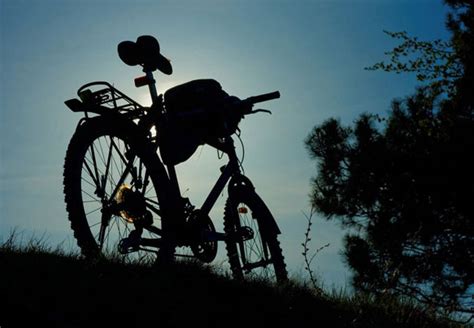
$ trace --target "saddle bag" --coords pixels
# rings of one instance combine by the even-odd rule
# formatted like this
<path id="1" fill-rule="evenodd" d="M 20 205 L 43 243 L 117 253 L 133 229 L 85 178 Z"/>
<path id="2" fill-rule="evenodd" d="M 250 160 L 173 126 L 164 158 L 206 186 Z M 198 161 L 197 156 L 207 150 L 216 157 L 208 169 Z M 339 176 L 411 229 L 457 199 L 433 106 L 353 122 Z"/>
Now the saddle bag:
<path id="1" fill-rule="evenodd" d="M 175 165 L 185 161 L 190 158 L 199 146 L 216 139 L 229 136 L 235 132 L 241 117 L 229 104 L 236 97 L 231 97 L 222 88 L 218 81 L 211 79 L 200 79 L 191 81 L 171 88 L 164 93 L 164 104 L 168 118 L 159 128 L 160 153 L 164 163 L 168 165 Z"/>

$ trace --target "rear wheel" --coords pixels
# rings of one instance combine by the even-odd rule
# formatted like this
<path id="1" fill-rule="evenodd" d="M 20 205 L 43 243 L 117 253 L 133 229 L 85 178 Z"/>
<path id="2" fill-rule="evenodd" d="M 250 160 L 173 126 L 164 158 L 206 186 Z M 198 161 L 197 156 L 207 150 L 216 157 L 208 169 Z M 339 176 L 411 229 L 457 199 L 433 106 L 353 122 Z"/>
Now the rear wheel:
<path id="1" fill-rule="evenodd" d="M 226 245 L 230 265 L 234 277 L 238 279 L 246 277 L 268 280 L 274 282 L 283 282 L 287 281 L 287 274 L 286 267 L 279 242 L 277 238 L 278 233 L 273 225 L 274 221 L 273 217 L 267 207 L 258 195 L 254 192 L 238 192 L 232 195 L 226 202 L 224 220 L 224 229 L 227 236 Z"/>
<path id="2" fill-rule="evenodd" d="M 141 260 L 149 257 L 151 253 L 142 248 L 130 238 L 130 233 L 139 226 L 154 226 L 162 230 L 166 228 L 162 216 L 163 189 L 165 180 L 161 163 L 153 150 L 153 146 L 145 137 L 140 135 L 135 125 L 131 122 L 111 121 L 102 117 L 91 119 L 79 126 L 71 140 L 66 155 L 64 167 L 64 189 L 66 206 L 72 229 L 83 254 L 87 256 L 100 254 L 115 255 L 120 251 L 130 260 Z M 158 236 L 148 231 L 142 236 L 155 238 Z M 124 241 L 128 241 L 128 247 L 124 247 Z"/>

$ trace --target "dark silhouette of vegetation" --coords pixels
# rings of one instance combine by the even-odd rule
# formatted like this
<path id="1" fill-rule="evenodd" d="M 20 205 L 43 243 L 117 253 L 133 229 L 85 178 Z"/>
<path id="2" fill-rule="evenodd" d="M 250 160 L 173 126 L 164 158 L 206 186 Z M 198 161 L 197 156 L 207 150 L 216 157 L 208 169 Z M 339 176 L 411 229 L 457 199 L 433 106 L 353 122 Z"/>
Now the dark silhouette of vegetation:
<path id="1" fill-rule="evenodd" d="M 178 262 L 165 267 L 145 263 L 128 263 L 123 261 L 120 254 L 112 259 L 101 257 L 89 261 L 78 255 L 70 255 L 60 250 L 55 250 L 38 241 L 21 248 L 11 242 L 0 246 L 0 260 L 2 264 L 0 310 L 0 325 L 5 328 L 16 327 L 165 327 L 300 327 L 315 326 L 352 327 L 455 328 L 460 327 L 440 317 L 428 316 L 421 307 L 394 299 L 387 298 L 383 300 L 362 296 L 349 297 L 342 294 L 321 295 L 291 282 L 283 285 L 273 285 L 264 280 L 242 281 L 229 279 L 224 275 L 213 272 L 212 268 L 195 262 Z"/>
<path id="2" fill-rule="evenodd" d="M 310 236 L 313 222 L 313 218 L 316 211 L 314 207 L 312 207 L 309 214 L 303 213 L 307 221 L 306 229 L 304 235 L 304 240 L 301 245 L 303 248 L 302 254 L 304 261 L 304 268 L 308 275 L 309 281 L 311 283 L 311 287 L 316 293 L 323 294 L 324 290 L 319 286 L 321 285 L 318 280 L 315 273 L 311 267 L 313 262 L 318 254 L 326 248 L 331 245 L 328 243 L 322 246 L 321 246 L 311 253 L 310 246 L 311 238 Z"/>
<path id="3" fill-rule="evenodd" d="M 363 114 L 355 121 L 354 126 L 343 126 L 337 119 L 330 119 L 315 127 L 305 142 L 310 154 L 318 162 L 318 174 L 313 180 L 312 202 L 318 211 L 329 219 L 338 219 L 347 229 L 344 256 L 353 273 L 353 284 L 358 290 L 377 295 L 405 295 L 413 298 L 437 311 L 452 313 L 464 313 L 464 319 L 472 319 L 474 308 L 472 296 L 474 288 L 474 209 L 472 205 L 474 192 L 474 71 L 474 9 L 471 1 L 451 0 L 445 1 L 452 9 L 447 19 L 447 26 L 451 33 L 450 41 L 421 41 L 403 32 L 387 33 L 402 43 L 388 53 L 391 61 L 377 63 L 369 69 L 400 73 L 413 71 L 422 85 L 413 94 L 402 100 L 394 100 L 389 115 L 385 118 L 371 114 Z"/>

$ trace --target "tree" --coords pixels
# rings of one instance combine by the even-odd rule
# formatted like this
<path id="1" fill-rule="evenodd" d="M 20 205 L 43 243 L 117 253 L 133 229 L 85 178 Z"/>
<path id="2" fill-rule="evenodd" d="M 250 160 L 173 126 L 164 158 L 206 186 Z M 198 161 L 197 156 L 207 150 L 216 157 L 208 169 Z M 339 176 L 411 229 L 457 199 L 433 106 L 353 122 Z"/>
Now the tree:
<path id="1" fill-rule="evenodd" d="M 452 36 L 449 41 L 420 41 L 402 32 L 387 34 L 403 42 L 387 54 L 391 57 L 389 63 L 381 62 L 370 68 L 398 72 L 414 72 L 423 84 L 413 94 L 402 100 L 394 100 L 388 117 L 384 118 L 371 114 L 362 114 L 352 126 L 342 126 L 338 120 L 332 118 L 315 127 L 306 140 L 306 145 L 310 154 L 317 162 L 318 174 L 313 180 L 312 202 L 316 209 L 328 219 L 339 220 L 348 231 L 345 238 L 344 256 L 353 273 L 353 286 L 359 290 L 371 293 L 409 296 L 441 311 L 474 313 L 472 295 L 474 288 L 474 159 L 474 67 L 473 63 L 474 31 L 474 9 L 471 1 L 449 0 L 445 2 L 453 9 L 446 20 Z"/>

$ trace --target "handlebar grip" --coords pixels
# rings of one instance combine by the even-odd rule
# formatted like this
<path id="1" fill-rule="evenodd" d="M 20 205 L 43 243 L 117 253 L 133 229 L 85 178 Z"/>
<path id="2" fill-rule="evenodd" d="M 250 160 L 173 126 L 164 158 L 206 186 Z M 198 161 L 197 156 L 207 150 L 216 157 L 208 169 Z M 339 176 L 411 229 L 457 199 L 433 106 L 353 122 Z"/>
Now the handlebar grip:
<path id="1" fill-rule="evenodd" d="M 260 95 L 247 98 L 248 102 L 252 103 L 253 104 L 261 102 L 269 101 L 270 100 L 280 98 L 280 94 L 279 91 L 269 93 Z"/>

